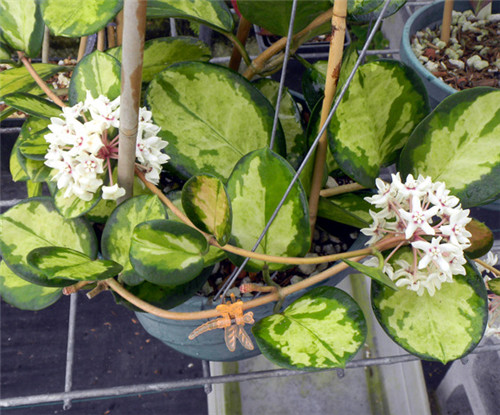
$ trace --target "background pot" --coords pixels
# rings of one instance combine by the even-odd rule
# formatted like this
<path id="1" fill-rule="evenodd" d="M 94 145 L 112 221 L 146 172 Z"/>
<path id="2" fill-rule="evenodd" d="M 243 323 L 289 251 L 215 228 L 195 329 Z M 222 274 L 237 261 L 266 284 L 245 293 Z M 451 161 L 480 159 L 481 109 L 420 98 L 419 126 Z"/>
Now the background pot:
<path id="1" fill-rule="evenodd" d="M 411 39 L 418 31 L 428 27 L 435 27 L 441 24 L 443 15 L 444 1 L 437 1 L 419 9 L 409 18 L 404 27 L 400 47 L 400 60 L 414 69 L 423 81 L 429 96 L 429 102 L 432 108 L 433 108 L 446 97 L 458 91 L 449 86 L 426 69 L 414 54 L 411 45 Z M 463 12 L 472 8 L 468 0 L 455 0 L 454 5 L 454 10 Z M 492 9 L 493 13 L 500 11 L 500 2 L 492 2 Z"/>

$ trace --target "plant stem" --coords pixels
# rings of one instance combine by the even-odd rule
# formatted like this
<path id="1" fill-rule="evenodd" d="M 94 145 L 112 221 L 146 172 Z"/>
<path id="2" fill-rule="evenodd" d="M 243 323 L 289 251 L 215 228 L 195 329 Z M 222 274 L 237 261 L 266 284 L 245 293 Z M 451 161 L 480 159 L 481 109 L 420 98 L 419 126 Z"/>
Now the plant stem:
<path id="1" fill-rule="evenodd" d="M 335 0 L 332 17 L 332 36 L 330 46 L 324 97 L 322 105 L 320 128 L 321 129 L 325 123 L 331 108 L 335 94 L 342 61 L 343 50 L 346 26 L 347 0 Z M 313 233 L 315 227 L 317 216 L 320 192 L 322 184 L 328 144 L 327 143 L 327 132 L 325 130 L 318 143 L 315 155 L 314 169 L 313 174 L 309 199 L 309 204 L 310 226 Z"/>
<path id="2" fill-rule="evenodd" d="M 325 197 L 329 197 L 341 194 L 352 192 L 359 190 L 365 189 L 367 188 L 357 183 L 349 183 L 351 184 L 342 185 L 331 188 L 326 189 L 322 189 L 320 192 L 320 196 Z"/>
<path id="3" fill-rule="evenodd" d="M 236 37 L 244 47 L 245 46 L 251 27 L 251 23 L 246 19 L 242 16 L 240 19 Z M 233 49 L 229 64 L 229 68 L 235 71 L 238 71 L 242 57 L 241 53 L 237 47 L 233 45 Z"/>
<path id="4" fill-rule="evenodd" d="M 44 31 L 43 43 L 42 48 L 42 55 L 41 59 L 42 63 L 47 63 L 49 62 L 49 58 L 50 38 L 50 31 L 48 27 L 49 26 L 45 26 Z"/>
<path id="5" fill-rule="evenodd" d="M 31 63 L 25 56 L 23 52 L 17 51 L 19 58 L 30 74 L 35 81 L 45 93 L 51 100 L 62 108 L 66 106 L 66 105 L 58 96 L 54 94 L 43 80 L 38 74 L 33 67 Z"/>
<path id="6" fill-rule="evenodd" d="M 138 129 L 140 97 L 141 97 L 143 53 L 145 37 L 146 17 L 146 8 L 147 2 L 143 0 L 129 0 L 124 3 L 124 19 L 122 57 L 120 113 L 118 174 L 118 183 L 127 193 L 116 202 L 120 203 L 133 196 L 134 169 L 136 154 L 136 141 Z"/>
<path id="7" fill-rule="evenodd" d="M 488 264 L 482 260 L 478 259 L 473 260 L 483 267 L 487 269 L 493 273 L 498 277 L 500 277 L 500 270 L 499 270 Z"/>
<path id="8" fill-rule="evenodd" d="M 232 42 L 234 47 L 240 54 L 247 66 L 251 64 L 251 60 L 249 55 L 245 48 L 238 38 L 238 37 L 231 33 L 225 32 L 220 30 L 220 29 L 216 29 L 214 30 L 218 31 L 223 34 Z"/>
<path id="9" fill-rule="evenodd" d="M 283 37 L 273 44 L 253 60 L 243 75 L 250 81 L 255 75 L 260 73 L 264 67 L 267 61 L 279 52 L 285 49 L 287 38 Z M 304 29 L 293 36 L 293 52 L 303 43 L 307 40 L 310 32 L 328 21 L 332 18 L 333 9 L 329 9 L 315 19 Z"/>
<path id="10" fill-rule="evenodd" d="M 445 0 L 441 30 L 441 40 L 447 44 L 448 44 L 450 37 L 450 31 L 451 25 L 452 15 L 454 0 Z"/>

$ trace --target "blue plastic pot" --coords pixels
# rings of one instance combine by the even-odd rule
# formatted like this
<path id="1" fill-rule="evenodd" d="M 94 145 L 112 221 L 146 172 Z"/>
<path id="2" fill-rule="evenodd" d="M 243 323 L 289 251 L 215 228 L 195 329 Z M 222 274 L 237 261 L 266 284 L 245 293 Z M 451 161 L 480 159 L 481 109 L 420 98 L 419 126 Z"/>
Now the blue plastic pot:
<path id="1" fill-rule="evenodd" d="M 400 47 L 400 60 L 414 69 L 423 81 L 429 96 L 429 104 L 433 108 L 445 98 L 457 91 L 429 72 L 416 57 L 411 47 L 411 38 L 419 31 L 428 27 L 433 28 L 440 25 L 442 21 L 444 5 L 445 1 L 437 1 L 427 6 L 421 8 L 410 17 L 404 27 Z M 468 0 L 455 0 L 454 5 L 454 10 L 463 12 L 472 8 Z M 500 9 L 500 2 L 492 2 L 493 13 Z"/>

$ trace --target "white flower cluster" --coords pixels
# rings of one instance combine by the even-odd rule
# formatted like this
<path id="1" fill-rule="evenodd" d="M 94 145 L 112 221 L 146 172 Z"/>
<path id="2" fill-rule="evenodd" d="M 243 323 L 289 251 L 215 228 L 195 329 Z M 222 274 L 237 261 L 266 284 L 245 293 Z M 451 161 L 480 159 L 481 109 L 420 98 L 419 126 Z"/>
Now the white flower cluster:
<path id="1" fill-rule="evenodd" d="M 118 159 L 118 132 L 120 113 L 120 97 L 112 101 L 101 95 L 95 100 L 88 91 L 86 100 L 71 107 L 64 107 L 61 118 L 55 117 L 51 118 L 51 123 L 48 127 L 51 132 L 45 135 L 45 139 L 49 144 L 48 152 L 45 156 L 45 164 L 56 171 L 52 178 L 57 184 L 58 189 L 65 189 L 63 197 L 70 197 L 74 195 L 85 201 L 90 201 L 102 185 L 102 198 L 114 200 L 124 195 L 125 190 L 113 183 L 111 159 Z M 162 165 L 168 161 L 170 157 L 160 151 L 169 144 L 156 135 L 161 129 L 151 122 L 151 113 L 145 108 L 140 108 L 136 153 L 138 167 L 145 171 L 145 178 L 154 184 L 158 183 Z M 109 178 L 109 186 L 103 186 L 107 171 Z"/>
<path id="2" fill-rule="evenodd" d="M 463 252 L 470 245 L 469 238 L 471 234 L 464 227 L 470 222 L 469 211 L 462 209 L 458 198 L 451 196 L 442 182 L 432 182 L 431 178 L 419 176 L 416 180 L 409 174 L 404 184 L 398 174 L 392 176 L 392 183 L 388 184 L 380 179 L 375 180 L 379 193 L 365 199 L 379 209 L 377 212 L 370 211 L 373 221 L 371 226 L 360 231 L 371 238 L 366 245 L 372 245 L 383 238 L 387 239 L 391 237 L 403 239 L 386 259 L 383 270 L 399 287 L 404 286 L 421 296 L 426 289 L 431 297 L 443 282 L 452 282 L 453 275 L 466 274 L 463 265 L 466 261 Z M 388 261 L 404 243 L 410 244 L 414 259 L 411 263 L 403 259 L 398 259 L 391 265 Z"/>

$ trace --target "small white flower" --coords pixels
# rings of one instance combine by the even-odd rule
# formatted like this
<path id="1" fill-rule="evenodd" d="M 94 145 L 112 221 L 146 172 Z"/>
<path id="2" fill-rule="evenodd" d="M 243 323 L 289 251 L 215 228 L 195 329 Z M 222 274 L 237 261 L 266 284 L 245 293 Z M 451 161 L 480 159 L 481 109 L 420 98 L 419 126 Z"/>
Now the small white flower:
<path id="1" fill-rule="evenodd" d="M 450 272 L 450 264 L 446 257 L 457 252 L 457 247 L 449 243 L 440 244 L 442 237 L 433 238 L 430 243 L 426 241 L 415 241 L 410 245 L 422 251 L 425 254 L 418 264 L 418 268 L 421 269 L 426 268 L 431 262 L 444 272 Z"/>
<path id="2" fill-rule="evenodd" d="M 113 186 L 103 186 L 102 189 L 102 198 L 106 200 L 116 200 L 121 197 L 125 195 L 125 189 L 118 186 L 118 184 L 114 184 Z"/>
<path id="3" fill-rule="evenodd" d="M 412 197 L 412 201 L 411 205 L 412 207 L 410 213 L 402 209 L 399 210 L 401 217 L 407 221 L 407 225 L 405 233 L 406 238 L 409 239 L 411 238 L 417 229 L 421 229 L 426 234 L 431 235 L 435 235 L 435 230 L 431 227 L 429 223 L 436 214 L 439 209 L 435 206 L 429 209 L 423 209 L 420 204 L 420 200 L 416 197 Z"/>

